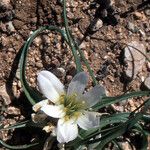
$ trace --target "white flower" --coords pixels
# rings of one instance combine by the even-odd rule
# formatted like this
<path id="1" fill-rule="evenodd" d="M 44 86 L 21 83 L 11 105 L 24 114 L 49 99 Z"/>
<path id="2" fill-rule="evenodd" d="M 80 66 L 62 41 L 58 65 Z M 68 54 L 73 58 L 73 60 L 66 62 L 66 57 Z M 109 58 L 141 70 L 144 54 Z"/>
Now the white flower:
<path id="1" fill-rule="evenodd" d="M 105 93 L 105 92 L 104 88 L 98 85 L 94 87 L 94 88 L 83 94 L 84 91 L 88 80 L 88 78 L 85 72 L 81 72 L 79 73 L 74 77 L 69 85 L 67 92 L 64 90 L 64 86 L 60 81 L 55 75 L 48 71 L 41 71 L 38 75 L 37 79 L 39 88 L 42 93 L 48 100 L 44 100 L 38 103 L 33 106 L 33 110 L 36 112 L 40 110 L 41 111 L 43 111 L 46 115 L 54 118 L 58 118 L 58 121 L 56 131 L 57 139 L 59 143 L 63 143 L 71 141 L 75 139 L 78 135 L 78 126 L 83 129 L 86 130 L 99 126 L 100 117 L 97 112 L 88 111 L 87 109 L 96 104 Z M 52 103 L 49 102 L 50 99 Z"/>

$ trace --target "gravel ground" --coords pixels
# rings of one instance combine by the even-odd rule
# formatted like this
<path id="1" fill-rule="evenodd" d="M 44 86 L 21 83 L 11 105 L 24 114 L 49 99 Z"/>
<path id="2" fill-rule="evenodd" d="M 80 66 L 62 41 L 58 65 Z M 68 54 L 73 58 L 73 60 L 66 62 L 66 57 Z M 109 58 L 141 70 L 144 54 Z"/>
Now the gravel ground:
<path id="1" fill-rule="evenodd" d="M 120 95 L 129 91 L 135 91 L 139 90 L 150 89 L 150 64 L 144 56 L 141 53 L 145 54 L 150 59 L 150 5 L 148 0 L 126 0 L 122 1 L 118 0 L 91 0 L 87 1 L 83 0 L 69 1 L 67 0 L 67 16 L 69 20 L 69 26 L 72 33 L 94 71 L 96 78 L 106 89 L 108 96 L 115 96 Z M 54 25 L 63 28 L 62 7 L 60 2 L 56 0 L 38 0 L 1 0 L 0 3 L 0 81 L 0 102 L 1 124 L 7 126 L 26 119 L 30 118 L 31 110 L 31 106 L 26 99 L 23 93 L 19 76 L 18 64 L 19 52 L 29 35 L 35 30 L 44 25 Z M 29 50 L 26 72 L 27 78 L 32 87 L 36 88 L 36 77 L 38 72 L 44 69 L 51 71 L 58 77 L 60 78 L 63 83 L 67 85 L 75 74 L 76 71 L 73 57 L 69 48 L 58 33 L 45 31 L 35 39 Z M 39 133 L 28 131 L 28 137 L 25 130 L 0 132 L 0 138 L 12 144 L 25 143 L 37 137 Z M 118 111 L 132 111 L 143 102 L 143 98 L 138 98 L 111 106 Z M 90 81 L 89 88 L 92 84 Z M 85 72 L 87 68 L 84 66 Z M 135 50 L 136 47 L 139 51 Z"/>

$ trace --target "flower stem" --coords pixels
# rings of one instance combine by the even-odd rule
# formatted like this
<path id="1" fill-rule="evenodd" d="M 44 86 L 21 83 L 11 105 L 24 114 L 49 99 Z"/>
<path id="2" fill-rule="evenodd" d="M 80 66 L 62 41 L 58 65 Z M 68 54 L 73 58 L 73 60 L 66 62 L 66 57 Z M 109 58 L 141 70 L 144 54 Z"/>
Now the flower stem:
<path id="1" fill-rule="evenodd" d="M 76 46 L 79 53 L 86 66 L 91 77 L 93 81 L 93 84 L 96 85 L 97 83 L 97 81 L 94 75 L 93 71 L 90 66 L 87 60 L 84 55 L 82 50 L 81 50 L 77 44 L 74 45 Z"/>
<path id="2" fill-rule="evenodd" d="M 77 53 L 77 51 L 74 44 L 73 40 L 70 34 L 70 32 L 68 28 L 68 22 L 66 14 L 66 0 L 63 0 L 63 12 L 64 24 L 66 33 L 70 47 L 72 51 L 73 57 L 74 55 L 75 63 L 77 68 L 77 72 L 83 71 L 82 70 L 80 59 Z"/>

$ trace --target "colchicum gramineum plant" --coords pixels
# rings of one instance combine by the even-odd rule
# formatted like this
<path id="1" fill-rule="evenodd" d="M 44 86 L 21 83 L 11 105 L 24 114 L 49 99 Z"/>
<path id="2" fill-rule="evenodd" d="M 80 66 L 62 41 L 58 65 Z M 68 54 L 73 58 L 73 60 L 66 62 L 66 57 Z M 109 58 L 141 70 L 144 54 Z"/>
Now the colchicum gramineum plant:
<path id="1" fill-rule="evenodd" d="M 54 128 L 50 124 L 42 128 L 48 132 L 50 132 L 51 131 L 56 134 L 58 142 L 61 143 L 66 143 L 75 139 L 78 135 L 78 127 L 79 127 L 85 130 L 92 128 L 98 127 L 100 123 L 100 114 L 97 112 L 93 112 L 91 108 L 92 106 L 96 104 L 105 93 L 105 91 L 103 87 L 99 85 L 97 85 L 91 89 L 87 92 L 85 92 L 85 88 L 87 84 L 88 80 L 88 76 L 85 72 L 81 72 L 75 75 L 68 87 L 68 90 L 66 91 L 63 84 L 60 81 L 54 74 L 48 71 L 41 71 L 38 75 L 37 80 L 39 89 L 41 92 L 47 99 L 41 101 L 33 106 L 33 110 L 38 113 L 37 114 L 33 114 L 33 117 L 37 115 L 36 120 L 44 119 L 48 117 L 58 118 L 57 126 L 58 127 Z"/>

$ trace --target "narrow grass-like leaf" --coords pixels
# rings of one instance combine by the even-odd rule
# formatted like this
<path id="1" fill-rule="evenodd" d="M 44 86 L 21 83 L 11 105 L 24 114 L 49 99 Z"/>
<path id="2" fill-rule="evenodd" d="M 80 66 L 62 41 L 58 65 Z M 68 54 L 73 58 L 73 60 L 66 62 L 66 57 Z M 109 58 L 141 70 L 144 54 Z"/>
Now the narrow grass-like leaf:
<path id="1" fill-rule="evenodd" d="M 0 130 L 0 131 L 13 129 L 26 127 L 27 125 L 30 121 L 28 120 L 26 121 L 22 121 L 24 122 L 17 123 L 14 125 L 12 125 L 8 127 L 4 128 L 2 127 Z"/>
<path id="2" fill-rule="evenodd" d="M 29 49 L 30 46 L 32 42 L 42 31 L 47 30 L 56 31 L 60 33 L 64 40 L 68 43 L 68 40 L 66 39 L 66 35 L 64 35 L 64 31 L 63 31 L 60 29 L 56 27 L 52 26 L 45 26 L 47 27 L 42 27 L 39 29 L 33 32 L 33 34 L 29 37 L 24 46 L 22 50 L 20 61 L 20 78 L 23 88 L 23 90 L 28 99 L 32 105 L 33 105 L 39 101 L 42 100 L 42 99 L 38 92 L 34 92 L 36 91 L 32 89 L 29 85 L 26 79 L 25 71 L 26 67 L 26 62 L 27 56 Z"/>
<path id="3" fill-rule="evenodd" d="M 72 38 L 68 27 L 68 22 L 66 12 L 66 0 L 63 0 L 63 16 L 65 29 L 68 41 L 68 43 L 72 51 L 73 57 L 74 55 L 75 65 L 76 63 L 77 72 L 83 71 L 82 70 L 82 68 L 79 56 L 78 57 L 77 51 Z"/>
<path id="4" fill-rule="evenodd" d="M 142 117 L 141 114 L 142 113 L 138 113 L 134 118 L 133 120 L 133 118 L 128 121 L 122 125 L 120 125 L 111 131 L 108 132 L 104 135 L 102 137 L 100 141 L 101 141 L 100 143 L 96 148 L 100 150 L 103 149 L 104 146 L 112 140 L 122 135 L 132 127 L 133 127 L 135 123 L 137 123 L 138 120 Z"/>
<path id="5" fill-rule="evenodd" d="M 114 114 L 107 116 L 102 116 L 100 122 L 100 127 L 102 128 L 108 125 L 114 124 L 115 123 L 119 123 L 127 121 L 130 114 L 131 113 L 116 113 L 118 114 Z"/>
<path id="6" fill-rule="evenodd" d="M 86 140 L 88 142 L 90 139 L 98 135 L 99 134 L 104 133 L 102 132 L 107 132 L 111 130 L 116 128 L 117 127 L 112 127 L 102 130 L 101 129 L 106 126 L 109 125 L 116 123 L 117 124 L 122 123 L 128 120 L 128 118 L 130 114 L 131 113 L 117 113 L 119 114 L 115 114 L 107 116 L 102 116 L 100 122 L 100 127 L 92 129 L 86 131 L 81 129 L 79 133 L 80 136 L 75 140 L 72 142 L 70 142 L 70 145 L 74 145 L 73 144 L 76 146 L 80 145 L 85 144 Z"/>
<path id="7" fill-rule="evenodd" d="M 113 145 L 114 143 L 115 148 L 117 148 L 119 150 L 123 150 L 123 149 L 120 145 L 116 140 L 112 140 Z"/>
<path id="8" fill-rule="evenodd" d="M 79 131 L 80 136 L 84 139 L 85 137 L 87 138 L 88 136 L 92 137 L 91 136 L 99 131 L 100 134 L 102 132 L 101 129 L 106 126 L 109 125 L 116 123 L 119 123 L 127 121 L 130 114 L 131 113 L 117 113 L 119 114 L 115 114 L 107 116 L 102 116 L 100 122 L 100 127 L 92 129 L 86 131 L 81 129 L 80 133 Z"/>
<path id="9" fill-rule="evenodd" d="M 104 135 L 102 136 L 100 144 L 96 147 L 96 148 L 100 150 L 103 149 L 103 148 L 107 143 L 116 138 L 120 136 L 133 127 L 138 121 L 142 119 L 143 115 L 143 113 L 145 113 L 149 107 L 148 107 L 150 103 L 150 99 L 146 100 L 144 103 L 144 107 L 142 111 L 143 112 L 139 112 L 135 114 L 134 113 L 130 113 L 132 114 L 129 119 L 129 120 L 124 123 L 120 125 L 115 129 L 112 129 L 114 130 L 108 132 Z M 92 142 L 91 140 L 90 142 L 92 143 Z M 96 141 L 93 141 L 93 143 L 94 142 Z"/>
<path id="10" fill-rule="evenodd" d="M 130 114 L 124 113 L 126 114 L 120 114 L 122 115 L 122 118 L 120 118 L 121 119 L 126 122 L 120 124 L 116 126 L 103 130 L 97 130 L 96 132 L 96 128 L 94 132 L 94 129 L 92 134 L 92 132 L 88 134 L 88 131 L 86 131 L 87 133 L 82 134 L 83 140 L 79 139 L 75 141 L 74 142 L 75 146 L 87 144 L 90 144 L 95 143 L 101 141 L 100 143 L 101 145 L 97 148 L 102 147 L 112 140 L 120 136 L 126 132 L 127 131 L 134 126 L 138 126 L 136 124 L 142 117 L 142 113 L 139 113 L 134 116 L 131 117 L 130 115 L 129 119 L 129 120 L 125 121 L 127 120 L 125 119 Z M 102 134 L 102 137 L 98 139 L 92 140 L 94 141 L 90 140 L 91 139 L 97 135 L 99 134 Z M 119 118 L 118 119 L 117 116 L 112 116 L 112 118 L 116 117 L 116 122 L 114 120 L 113 122 L 117 123 L 117 122 L 119 123 Z M 106 123 L 103 123 L 103 125 L 106 125 Z M 123 116 L 126 117 L 124 118 L 123 117 Z M 119 115 L 118 113 L 117 115 Z M 108 121 L 107 123 L 109 123 Z M 90 131 L 92 131 L 91 129 Z M 101 129 L 101 126 L 100 127 Z"/>
<path id="11" fill-rule="evenodd" d="M 143 115 L 143 118 L 141 119 L 145 120 L 143 121 L 149 123 L 150 121 L 150 113 L 149 115 L 147 114 L 148 115 Z"/>
<path id="12" fill-rule="evenodd" d="M 145 130 L 147 129 L 143 129 L 143 133 L 144 131 L 145 135 L 150 136 L 150 132 L 149 129 Z"/>
<path id="13" fill-rule="evenodd" d="M 93 81 L 93 85 L 96 85 L 97 83 L 97 81 L 93 72 L 93 71 L 88 62 L 84 55 L 83 51 L 79 48 L 78 44 L 73 40 L 75 46 L 79 53 L 79 54 L 85 65 L 86 66 L 90 76 L 91 76 L 91 77 Z M 72 33 L 71 35 L 72 39 L 73 39 Z"/>
<path id="14" fill-rule="evenodd" d="M 101 119 L 100 123 L 100 127 L 86 131 L 81 129 L 79 133 L 81 135 L 78 138 L 68 145 L 73 145 L 73 143 L 76 148 L 79 145 L 83 145 L 87 142 L 92 138 L 98 135 L 99 134 L 106 133 L 110 132 L 110 136 L 113 130 L 115 130 L 115 132 L 114 133 L 120 129 L 121 131 L 123 127 L 124 129 L 124 124 L 122 123 L 129 123 L 128 119 L 130 118 L 132 120 L 130 117 L 131 113 L 117 113 L 119 114 L 114 114 L 107 116 L 102 116 Z M 135 126 L 140 127 L 140 125 L 135 123 L 139 120 L 137 118 L 136 122 L 132 122 L 129 127 L 134 125 Z M 112 127 L 105 129 L 102 130 L 102 128 L 108 126 L 106 125 L 111 125 L 112 123 L 112 125 L 116 124 L 117 126 Z M 144 121 L 143 117 L 147 117 L 147 115 L 145 115 L 139 114 L 141 115 L 140 119 Z M 119 129 L 118 124 L 120 125 L 121 123 L 121 127 Z M 145 129 L 144 131 L 146 132 Z M 134 114 L 133 115 L 134 117 Z M 142 127 L 141 128 L 142 130 Z"/>
<path id="15" fill-rule="evenodd" d="M 93 107 L 94 110 L 97 110 L 104 107 L 115 103 L 120 102 L 124 100 L 126 100 L 130 98 L 142 96 L 146 96 L 150 95 L 150 91 L 135 91 L 137 92 L 133 92 L 119 96 L 115 97 L 103 97 L 100 102 L 99 102 L 94 106 Z"/>
<path id="16" fill-rule="evenodd" d="M 21 150 L 30 148 L 39 144 L 40 143 L 27 144 L 23 145 L 13 146 L 6 144 L 4 141 L 0 140 L 0 144 L 9 149 L 16 150 Z"/>
<path id="17" fill-rule="evenodd" d="M 93 128 L 95 129 L 91 129 L 86 131 L 82 129 L 81 129 L 80 133 L 79 133 L 83 140 L 84 139 L 86 138 L 84 137 L 88 137 L 90 135 L 91 136 L 99 131 L 99 128 Z"/>
<path id="18" fill-rule="evenodd" d="M 3 127 L 4 126 L 0 127 L 0 131 L 7 130 L 15 129 L 19 128 L 32 127 L 43 128 L 44 126 L 47 122 L 46 120 L 42 122 L 36 123 L 35 124 L 32 120 L 28 120 L 26 121 L 22 121 L 24 122 L 17 123 L 14 125 L 9 126 L 5 128 Z"/>
<path id="19" fill-rule="evenodd" d="M 133 128 L 132 130 L 136 132 L 139 132 L 141 135 L 142 136 L 140 142 L 140 147 L 141 145 L 140 149 L 143 150 L 147 150 L 148 146 L 148 138 L 144 131 L 143 130 L 143 129 L 138 126 L 135 126 L 134 130 Z"/>
<path id="20" fill-rule="evenodd" d="M 20 61 L 20 78 L 23 88 L 25 94 L 32 105 L 34 105 L 39 98 L 33 89 L 31 89 L 26 80 L 25 70 L 26 68 L 26 63 L 27 55 L 29 48 L 29 47 L 36 36 L 40 33 L 42 29 L 39 29 L 34 32 L 33 33 L 28 39 L 25 44 L 22 51 Z"/>

